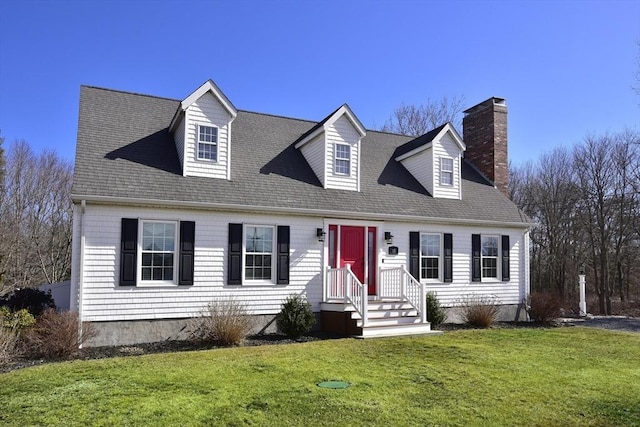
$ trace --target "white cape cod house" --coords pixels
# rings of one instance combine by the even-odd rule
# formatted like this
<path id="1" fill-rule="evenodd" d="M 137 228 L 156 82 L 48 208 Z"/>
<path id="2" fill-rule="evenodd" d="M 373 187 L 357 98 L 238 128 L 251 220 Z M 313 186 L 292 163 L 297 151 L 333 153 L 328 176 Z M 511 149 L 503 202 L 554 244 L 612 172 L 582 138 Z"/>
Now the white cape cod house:
<path id="1" fill-rule="evenodd" d="M 424 305 L 425 292 L 434 291 L 443 305 L 452 307 L 465 295 L 491 295 L 500 299 L 503 316 L 512 320 L 524 315 L 520 305 L 528 293 L 528 220 L 506 196 L 507 170 L 506 107 L 503 99 L 493 97 L 465 111 L 463 138 L 447 123 L 417 138 L 366 130 L 346 103 L 318 122 L 238 110 L 214 83 L 209 80 L 182 101 L 85 86 L 81 88 L 79 124 L 73 188 L 74 214 L 71 306 L 83 320 L 93 323 L 100 333 L 92 345 L 121 344 L 179 338 L 187 325 L 211 301 L 232 298 L 245 304 L 264 330 L 273 329 L 273 319 L 288 294 L 303 294 L 310 300 L 324 330 L 350 335 L 373 336 L 429 332 Z"/>

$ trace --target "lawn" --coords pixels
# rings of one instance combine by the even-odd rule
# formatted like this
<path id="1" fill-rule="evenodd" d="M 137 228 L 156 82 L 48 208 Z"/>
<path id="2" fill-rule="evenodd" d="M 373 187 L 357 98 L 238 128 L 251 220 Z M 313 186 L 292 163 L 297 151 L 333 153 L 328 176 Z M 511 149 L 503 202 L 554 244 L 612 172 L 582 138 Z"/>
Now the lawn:
<path id="1" fill-rule="evenodd" d="M 575 327 L 562 328 L 467 330 L 453 331 L 437 336 L 363 340 L 347 339 L 320 341 L 299 344 L 246 347 L 49 364 L 0 375 L 0 424 L 17 426 L 38 425 L 133 425 L 197 426 L 202 425 L 432 425 L 610 426 L 640 425 L 640 334 L 625 333 Z M 328 380 L 349 381 L 350 387 L 342 390 L 322 389 L 315 384 Z"/>

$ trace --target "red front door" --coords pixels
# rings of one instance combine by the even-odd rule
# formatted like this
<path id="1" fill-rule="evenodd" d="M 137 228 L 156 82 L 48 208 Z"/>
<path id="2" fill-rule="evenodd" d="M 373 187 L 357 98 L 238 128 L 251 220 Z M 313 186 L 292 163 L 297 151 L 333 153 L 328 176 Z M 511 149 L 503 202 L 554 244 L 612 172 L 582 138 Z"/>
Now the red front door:
<path id="1" fill-rule="evenodd" d="M 353 272 L 361 283 L 368 283 L 368 292 L 370 296 L 376 294 L 375 277 L 375 228 L 369 228 L 370 232 L 366 239 L 370 240 L 365 247 L 365 227 L 351 226 L 340 226 L 340 237 L 339 266 L 344 267 L 349 263 Z M 369 262 L 368 268 L 368 279 L 365 275 L 366 270 L 365 266 L 367 261 Z"/>

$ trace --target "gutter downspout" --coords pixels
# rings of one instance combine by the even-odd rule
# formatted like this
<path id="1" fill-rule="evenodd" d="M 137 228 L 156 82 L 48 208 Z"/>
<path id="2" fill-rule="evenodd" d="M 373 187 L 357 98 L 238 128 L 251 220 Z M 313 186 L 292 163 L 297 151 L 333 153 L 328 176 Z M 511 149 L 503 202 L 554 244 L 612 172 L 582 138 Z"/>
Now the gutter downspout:
<path id="1" fill-rule="evenodd" d="M 77 297 L 78 299 L 78 309 L 79 329 L 80 335 L 82 338 L 83 310 L 83 281 L 84 275 L 85 229 L 85 222 L 86 202 L 85 198 L 81 201 L 79 234 L 80 232 L 80 247 L 78 287 Z"/>

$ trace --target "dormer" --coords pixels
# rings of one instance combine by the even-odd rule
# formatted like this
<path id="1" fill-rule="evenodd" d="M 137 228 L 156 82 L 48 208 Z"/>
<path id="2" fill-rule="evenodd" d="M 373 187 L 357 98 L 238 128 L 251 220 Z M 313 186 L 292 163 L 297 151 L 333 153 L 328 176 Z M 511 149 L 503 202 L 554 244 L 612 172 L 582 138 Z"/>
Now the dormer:
<path id="1" fill-rule="evenodd" d="M 216 85 L 213 81 L 209 80 L 182 101 L 172 120 L 169 130 L 173 134 L 179 159 L 181 164 L 183 176 L 194 176 L 225 179 L 231 179 L 230 173 L 231 135 L 231 124 L 237 115 L 237 110 L 229 100 Z"/>
<path id="2" fill-rule="evenodd" d="M 366 130 L 347 104 L 344 104 L 298 139 L 294 147 L 300 150 L 325 189 L 337 189 L 355 191 L 360 191 L 360 175 L 361 141 L 366 134 Z"/>
<path id="3" fill-rule="evenodd" d="M 400 162 L 434 198 L 462 199 L 461 178 L 462 154 L 467 149 L 461 138 L 451 124 L 447 123 L 399 147 L 396 153 L 395 160 Z"/>

